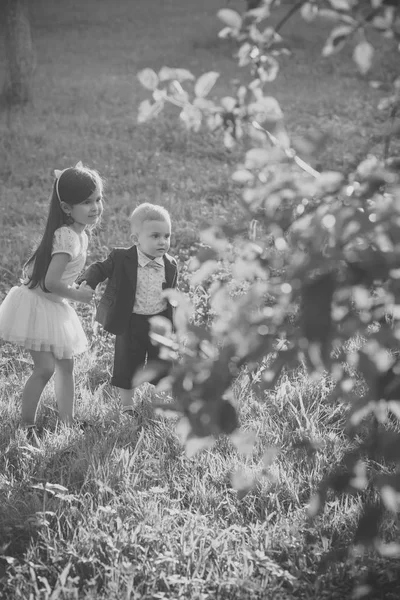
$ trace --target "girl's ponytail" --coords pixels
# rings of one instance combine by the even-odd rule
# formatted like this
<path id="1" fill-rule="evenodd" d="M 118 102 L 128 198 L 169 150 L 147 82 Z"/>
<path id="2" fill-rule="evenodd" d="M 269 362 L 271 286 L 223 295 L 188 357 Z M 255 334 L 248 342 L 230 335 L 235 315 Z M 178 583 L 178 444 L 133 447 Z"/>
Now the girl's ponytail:
<path id="1" fill-rule="evenodd" d="M 49 291 L 45 288 L 44 281 L 51 259 L 54 232 L 66 222 L 66 216 L 57 197 L 56 186 L 56 180 L 53 185 L 48 216 L 43 235 L 40 243 L 35 251 L 25 264 L 23 269 L 26 269 L 33 264 L 32 273 L 28 275 L 29 281 L 28 288 L 34 288 L 40 286 L 45 292 Z"/>

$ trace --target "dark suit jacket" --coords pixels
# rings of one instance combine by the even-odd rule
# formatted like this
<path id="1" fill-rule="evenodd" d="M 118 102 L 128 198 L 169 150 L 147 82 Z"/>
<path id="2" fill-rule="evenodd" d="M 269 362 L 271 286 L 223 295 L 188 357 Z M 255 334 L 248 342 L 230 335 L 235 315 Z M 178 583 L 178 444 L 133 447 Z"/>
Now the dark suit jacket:
<path id="1" fill-rule="evenodd" d="M 119 335 L 126 331 L 133 309 L 136 291 L 137 280 L 138 258 L 136 245 L 129 248 L 114 248 L 106 260 L 92 263 L 77 280 L 78 285 L 85 280 L 94 290 L 98 284 L 108 279 L 105 291 L 98 305 L 95 318 L 108 332 Z M 166 282 L 165 288 L 175 288 L 177 283 L 177 264 L 174 258 L 166 254 L 164 258 Z M 168 317 L 172 322 L 172 306 L 168 303 Z"/>

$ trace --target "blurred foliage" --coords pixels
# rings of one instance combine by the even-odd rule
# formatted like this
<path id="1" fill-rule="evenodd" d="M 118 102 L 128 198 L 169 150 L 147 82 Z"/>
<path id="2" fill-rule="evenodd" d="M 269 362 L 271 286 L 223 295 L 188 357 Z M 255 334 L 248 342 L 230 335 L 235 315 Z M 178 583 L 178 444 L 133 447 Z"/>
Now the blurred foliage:
<path id="1" fill-rule="evenodd" d="M 365 547 L 373 546 L 386 556 L 400 555 L 399 544 L 384 545 L 379 539 L 379 523 L 384 509 L 397 513 L 400 500 L 399 474 L 390 471 L 378 476 L 369 467 L 373 459 L 389 464 L 400 462 L 400 434 L 384 429 L 387 418 L 400 418 L 400 364 L 397 357 L 400 337 L 400 158 L 391 152 L 392 142 L 400 135 L 397 114 L 400 98 L 400 77 L 393 79 L 391 92 L 381 100 L 379 108 L 388 114 L 388 127 L 383 137 L 382 156 L 367 153 L 352 172 L 316 171 L 312 165 L 327 140 L 316 130 L 293 147 L 278 100 L 264 93 L 265 84 L 275 79 L 280 71 L 279 57 L 290 54 L 279 31 L 295 12 L 317 27 L 318 19 L 331 20 L 334 26 L 320 52 L 327 58 L 353 43 L 352 55 L 357 71 L 367 77 L 377 51 L 369 37 L 372 30 L 393 42 L 393 53 L 400 50 L 399 1 L 336 0 L 295 3 L 273 28 L 268 21 L 278 3 L 273 0 L 262 0 L 248 3 L 242 15 L 228 7 L 217 12 L 224 25 L 218 36 L 236 40 L 238 65 L 250 68 L 251 83 L 237 84 L 231 96 L 211 101 L 208 96 L 220 74 L 211 70 L 197 78 L 187 69 L 163 67 L 158 73 L 147 67 L 138 73 L 139 81 L 152 93 L 152 100 L 144 100 L 139 107 L 138 123 L 155 118 L 169 102 L 180 109 L 179 117 L 188 129 L 198 132 L 204 127 L 221 134 L 227 149 L 240 142 L 243 146 L 243 159 L 231 177 L 242 189 L 242 203 L 248 220 L 234 227 L 226 220 L 212 223 L 200 233 L 202 245 L 190 265 L 192 298 L 197 310 L 195 321 L 187 295 L 174 291 L 168 297 L 176 307 L 176 331 L 172 337 L 165 324 L 157 319 L 153 328 L 153 339 L 162 345 L 163 356 L 172 362 L 172 371 L 163 383 L 173 392 L 174 404 L 159 408 L 182 414 L 178 430 L 189 455 L 207 446 L 221 434 L 229 434 L 239 450 L 249 452 L 249 437 L 241 432 L 236 411 L 231 401 L 231 387 L 244 366 L 257 378 L 260 394 L 275 387 L 284 370 L 306 365 L 313 377 L 329 376 L 334 384 L 328 400 L 333 403 L 349 403 L 346 430 L 356 441 L 360 425 L 371 414 L 375 423 L 366 439 L 355 445 L 321 482 L 319 493 L 311 500 L 309 512 L 312 517 L 322 510 L 329 490 L 357 494 L 373 487 L 379 491 L 379 502 L 365 507 L 354 542 Z M 242 495 L 252 488 L 251 476 L 235 476 L 233 483 Z M 360 377 L 364 383 L 362 396 L 357 392 Z M 307 441 L 307 450 L 314 451 L 313 442 Z M 370 81 L 372 87 L 380 88 L 380 82 Z M 350 343 L 356 338 L 363 340 L 359 345 Z M 149 365 L 150 375 L 158 365 Z"/>

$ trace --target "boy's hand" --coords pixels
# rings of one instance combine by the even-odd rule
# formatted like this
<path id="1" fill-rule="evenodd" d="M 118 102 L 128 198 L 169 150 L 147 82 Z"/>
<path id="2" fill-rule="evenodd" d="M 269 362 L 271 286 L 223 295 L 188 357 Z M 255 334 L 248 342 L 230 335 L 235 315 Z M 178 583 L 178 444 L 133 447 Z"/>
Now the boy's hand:
<path id="1" fill-rule="evenodd" d="M 92 304 L 91 303 L 94 298 L 95 293 L 93 289 L 91 287 L 87 285 L 86 281 L 83 281 L 79 286 L 77 290 L 77 300 L 84 303 L 88 304 Z"/>

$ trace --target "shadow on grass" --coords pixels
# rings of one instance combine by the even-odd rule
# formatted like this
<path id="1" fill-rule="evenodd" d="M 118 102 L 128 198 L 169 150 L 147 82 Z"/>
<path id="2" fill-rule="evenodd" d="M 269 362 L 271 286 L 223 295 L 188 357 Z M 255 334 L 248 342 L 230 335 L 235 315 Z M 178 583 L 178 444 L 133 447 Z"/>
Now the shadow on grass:
<path id="1" fill-rule="evenodd" d="M 24 432 L 20 429 L 9 430 L 9 426 L 1 432 L 3 440 L 0 467 L 0 596 L 13 598 L 13 590 L 20 573 L 24 580 L 28 575 L 30 559 L 36 564 L 35 569 L 45 569 L 49 580 L 56 584 L 58 573 L 57 565 L 51 566 L 53 549 L 71 545 L 79 526 L 85 521 L 85 508 L 91 513 L 108 505 L 117 494 L 124 476 L 128 476 L 122 455 L 123 450 L 128 446 L 135 446 L 142 430 L 146 425 L 149 414 L 145 410 L 136 423 L 112 410 L 91 424 L 83 431 L 76 427 L 54 426 L 55 417 L 50 414 L 41 415 L 39 421 L 43 432 L 36 447 L 28 444 Z M 83 560 L 77 562 L 76 568 L 84 581 L 93 576 L 92 567 Z M 12 573 L 13 583 L 8 585 L 7 573 Z M 114 468 L 108 467 L 112 459 Z M 44 424 L 50 429 L 43 429 Z M 12 595 L 3 596 L 6 592 Z"/>

